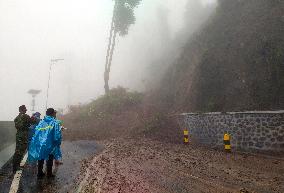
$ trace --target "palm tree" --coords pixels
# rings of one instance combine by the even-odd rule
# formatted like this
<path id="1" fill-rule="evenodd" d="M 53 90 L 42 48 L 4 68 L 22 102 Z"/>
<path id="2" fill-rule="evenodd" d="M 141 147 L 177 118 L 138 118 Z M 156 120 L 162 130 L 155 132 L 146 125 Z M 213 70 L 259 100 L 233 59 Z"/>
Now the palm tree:
<path id="1" fill-rule="evenodd" d="M 112 61 L 114 51 L 116 43 L 117 34 L 120 36 L 124 36 L 128 34 L 129 27 L 130 25 L 135 23 L 134 9 L 140 4 L 141 0 L 114 0 L 115 2 L 114 4 L 113 15 L 111 23 L 109 38 L 109 41 L 107 49 L 106 60 L 105 65 L 104 80 L 105 84 L 104 86 L 106 95 L 109 91 L 109 77 Z"/>

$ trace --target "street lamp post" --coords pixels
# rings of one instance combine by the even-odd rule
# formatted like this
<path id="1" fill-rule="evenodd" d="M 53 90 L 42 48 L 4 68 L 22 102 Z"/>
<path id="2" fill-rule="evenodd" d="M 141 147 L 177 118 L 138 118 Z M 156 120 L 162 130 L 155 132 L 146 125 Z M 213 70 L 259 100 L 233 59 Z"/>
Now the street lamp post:
<path id="1" fill-rule="evenodd" d="M 47 109 L 48 103 L 49 93 L 50 81 L 51 75 L 52 65 L 59 61 L 63 61 L 65 59 L 51 59 L 50 62 L 49 73 L 48 82 L 47 89 L 46 104 L 46 111 Z"/>

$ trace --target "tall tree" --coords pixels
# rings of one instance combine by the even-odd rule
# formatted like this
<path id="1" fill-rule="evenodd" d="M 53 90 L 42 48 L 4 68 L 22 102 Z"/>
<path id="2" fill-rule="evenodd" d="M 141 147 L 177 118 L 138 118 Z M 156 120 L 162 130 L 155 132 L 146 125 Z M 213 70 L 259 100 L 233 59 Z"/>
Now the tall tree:
<path id="1" fill-rule="evenodd" d="M 109 92 L 109 77 L 112 61 L 114 50 L 115 48 L 117 35 L 122 36 L 124 36 L 128 34 L 129 27 L 130 25 L 135 23 L 135 20 L 134 9 L 140 4 L 141 0 L 114 0 L 115 2 L 114 4 L 113 15 L 111 23 L 109 38 L 109 41 L 107 49 L 106 60 L 105 65 L 104 80 L 105 84 L 104 86 L 105 90 L 105 94 Z"/>

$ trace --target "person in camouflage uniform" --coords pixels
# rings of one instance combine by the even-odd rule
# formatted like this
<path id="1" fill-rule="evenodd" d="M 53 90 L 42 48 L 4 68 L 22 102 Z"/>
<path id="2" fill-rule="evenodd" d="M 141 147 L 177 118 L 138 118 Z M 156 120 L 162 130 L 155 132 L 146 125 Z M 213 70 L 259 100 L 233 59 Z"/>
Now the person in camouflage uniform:
<path id="1" fill-rule="evenodd" d="M 27 109 L 26 109 L 25 105 L 23 105 L 19 107 L 19 114 L 14 120 L 15 126 L 17 131 L 16 136 L 16 145 L 15 152 L 13 156 L 13 172 L 15 173 L 20 167 L 20 163 L 23 158 L 28 146 L 28 138 L 29 128 L 30 126 L 33 122 L 29 115 L 26 114 Z"/>

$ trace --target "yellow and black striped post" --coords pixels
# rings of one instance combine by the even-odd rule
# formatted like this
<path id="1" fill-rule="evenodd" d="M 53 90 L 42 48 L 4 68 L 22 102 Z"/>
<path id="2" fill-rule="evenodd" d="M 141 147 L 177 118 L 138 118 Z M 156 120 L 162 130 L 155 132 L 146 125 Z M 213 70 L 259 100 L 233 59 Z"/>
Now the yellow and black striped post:
<path id="1" fill-rule="evenodd" d="M 225 133 L 224 136 L 224 147 L 226 152 L 231 152 L 230 137 L 231 136 L 227 133 Z"/>
<path id="2" fill-rule="evenodd" d="M 184 144 L 188 144 L 189 142 L 189 131 L 186 129 L 184 129 Z"/>

